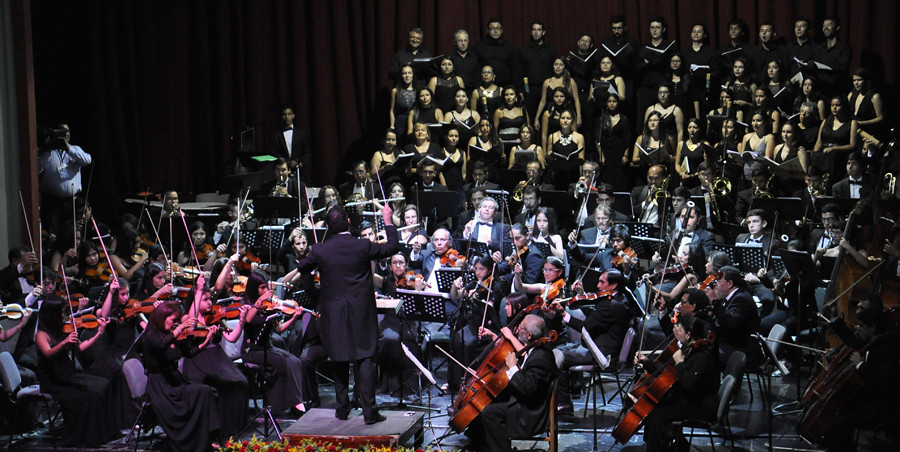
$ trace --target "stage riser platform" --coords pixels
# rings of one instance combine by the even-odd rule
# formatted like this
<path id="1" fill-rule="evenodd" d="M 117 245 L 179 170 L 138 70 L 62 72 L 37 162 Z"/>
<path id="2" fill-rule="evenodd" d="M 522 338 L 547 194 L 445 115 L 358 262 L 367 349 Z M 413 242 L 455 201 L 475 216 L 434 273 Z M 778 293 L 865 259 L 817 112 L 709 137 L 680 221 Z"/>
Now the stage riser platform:
<path id="1" fill-rule="evenodd" d="M 423 420 L 424 414 L 420 412 L 380 411 L 387 418 L 385 421 L 371 425 L 365 425 L 363 415 L 355 415 L 346 420 L 340 420 L 335 418 L 333 409 L 316 408 L 309 411 L 295 423 L 283 431 L 283 435 L 293 445 L 297 445 L 305 439 L 311 439 L 318 442 L 340 444 L 346 447 L 358 447 L 368 444 L 381 447 L 397 447 L 403 445 L 421 443 L 423 435 Z"/>

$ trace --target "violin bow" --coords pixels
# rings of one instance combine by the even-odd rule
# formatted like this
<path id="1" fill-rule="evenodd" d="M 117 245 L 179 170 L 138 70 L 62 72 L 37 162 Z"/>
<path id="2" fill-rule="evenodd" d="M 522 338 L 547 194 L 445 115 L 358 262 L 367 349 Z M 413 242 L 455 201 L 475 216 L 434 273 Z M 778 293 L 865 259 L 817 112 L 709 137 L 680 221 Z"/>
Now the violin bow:
<path id="1" fill-rule="evenodd" d="M 60 270 L 64 278 L 62 278 L 66 292 L 66 299 L 68 303 L 70 312 L 70 319 L 72 323 L 73 329 L 77 336 L 78 335 L 77 324 L 75 317 L 74 312 L 71 301 L 71 297 L 66 277 L 65 268 L 64 264 L 60 262 Z M 43 284 L 43 281 L 40 283 Z"/>
<path id="2" fill-rule="evenodd" d="M 775 215 L 775 219 L 770 236 L 770 242 L 769 246 L 767 250 L 766 263 L 764 268 L 768 271 L 771 260 L 773 247 L 776 243 L 774 239 L 775 233 L 778 226 L 778 213 L 776 210 Z"/>
<path id="3" fill-rule="evenodd" d="M 39 279 L 37 282 L 41 287 L 43 292 L 44 286 L 43 280 L 44 282 L 43 274 L 44 276 L 43 267 L 43 238 L 42 236 L 40 241 L 39 239 L 39 254 L 37 255 L 38 259 Z M 42 223 L 39 217 L 38 219 L 39 231 L 42 230 Z M 60 265 L 64 266 L 63 260 L 61 259 Z"/>
<path id="4" fill-rule="evenodd" d="M 197 269 L 200 270 L 200 266 L 199 261 L 188 226 L 187 226 L 185 217 L 179 207 L 179 213 L 181 217 L 190 245 L 191 252 Z M 197 280 L 199 280 L 199 274 L 196 280 L 195 278 L 195 283 L 194 288 L 195 292 L 195 296 L 191 303 L 191 307 L 189 309 L 189 317 L 196 317 L 199 313 L 199 309 L 197 306 L 197 295 L 202 293 L 203 288 L 198 288 L 196 284 Z M 174 284 L 174 273 L 172 283 Z"/>
<path id="5" fill-rule="evenodd" d="M 585 197 L 579 210 L 579 216 L 583 210 L 585 213 L 585 217 L 581 220 L 577 226 L 576 231 L 576 240 L 580 233 L 581 229 L 583 225 L 587 218 L 588 212 L 586 212 L 587 208 L 587 204 L 591 193 L 591 189 L 595 180 L 596 175 L 596 171 L 591 177 L 590 185 L 589 185 L 585 194 Z"/>
<path id="6" fill-rule="evenodd" d="M 72 199 L 73 225 L 73 247 L 77 250 L 78 243 L 77 236 L 77 232 L 78 226 L 77 221 L 76 202 L 76 198 L 73 192 Z M 84 239 L 86 235 L 86 229 L 85 229 L 81 238 Z"/>
<path id="7" fill-rule="evenodd" d="M 494 274 L 497 266 L 496 262 L 492 265 L 491 277 L 490 275 L 491 284 L 489 284 L 487 288 L 488 292 L 485 300 L 485 304 L 483 312 L 483 316 L 480 329 L 484 329 L 483 328 L 485 324 L 488 304 L 492 300 L 490 299 L 492 291 L 493 281 Z"/>
<path id="8" fill-rule="evenodd" d="M 306 198 L 308 207 L 308 214 L 310 219 L 311 227 L 314 238 L 314 242 L 317 244 L 318 243 L 317 232 L 316 234 L 315 223 L 313 213 L 312 205 L 309 197 L 307 188 L 304 185 L 304 197 Z M 302 230 L 302 218 L 300 224 Z"/>
<path id="9" fill-rule="evenodd" d="M 93 224 L 95 231 L 103 249 L 105 256 L 111 272 L 114 278 L 118 279 L 116 271 L 113 265 L 108 251 L 103 240 L 95 219 L 92 216 L 91 220 Z"/>
<path id="10" fill-rule="evenodd" d="M 516 256 L 517 263 L 521 263 L 521 255 L 519 251 L 518 247 L 515 246 L 515 242 L 513 238 L 512 220 L 508 207 L 506 210 L 506 216 L 509 221 L 510 227 L 509 231 L 509 235 L 513 245 L 513 252 Z M 493 269 L 492 272 L 493 275 Z M 505 200 L 504 203 L 505 205 Z M 502 249 L 502 244 L 501 247 Z"/>
<path id="11" fill-rule="evenodd" d="M 19 189 L 18 192 L 23 212 L 23 216 L 31 247 L 32 254 L 35 252 L 35 248 L 31 229 L 30 228 L 30 224 L 28 220 L 28 216 L 27 211 L 21 189 Z"/>
<path id="12" fill-rule="evenodd" d="M 88 177 L 88 181 L 87 188 L 84 192 L 84 197 L 85 205 L 87 205 L 92 186 L 93 172 L 95 165 L 91 164 L 89 173 Z M 86 236 L 87 230 L 87 225 L 85 221 L 83 228 L 83 237 Z M 74 188 L 73 191 L 73 203 L 74 201 Z M 147 191 L 149 192 L 149 186 Z"/>
<path id="13" fill-rule="evenodd" d="M 151 228 L 153 231 L 157 241 L 156 243 L 159 244 L 162 242 L 158 234 L 158 230 L 153 222 L 148 209 L 145 206 L 144 211 L 146 214 L 147 218 L 151 225 Z M 169 258 L 166 253 L 164 247 L 160 246 L 161 251 L 165 261 L 170 262 Z M 190 239 L 190 234 L 188 236 Z"/>

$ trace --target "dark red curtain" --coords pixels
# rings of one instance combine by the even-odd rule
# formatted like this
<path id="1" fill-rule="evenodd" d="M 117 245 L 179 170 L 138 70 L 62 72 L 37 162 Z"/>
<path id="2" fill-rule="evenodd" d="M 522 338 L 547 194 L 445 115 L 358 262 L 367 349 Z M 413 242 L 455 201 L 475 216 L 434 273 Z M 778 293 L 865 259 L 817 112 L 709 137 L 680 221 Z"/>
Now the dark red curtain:
<path id="1" fill-rule="evenodd" d="M 258 127 L 257 141 L 262 145 L 278 120 L 278 106 L 286 101 L 296 105 L 297 125 L 311 131 L 314 155 L 313 185 L 340 179 L 353 160 L 370 158 L 387 123 L 388 93 L 392 83 L 385 74 L 394 51 L 405 44 L 408 29 L 418 25 L 425 30 L 424 46 L 439 53 L 450 50 L 455 29 L 468 29 L 474 45 L 492 17 L 504 20 L 504 37 L 518 47 L 526 42 L 530 22 L 539 18 L 547 25 L 547 38 L 561 54 L 573 48 L 579 33 L 590 32 L 598 40 L 609 33 L 609 17 L 623 13 L 631 35 L 645 42 L 650 18 L 661 15 L 669 21 L 669 37 L 686 43 L 692 23 L 706 23 L 715 49 L 727 38 L 727 21 L 737 16 L 750 26 L 750 44 L 756 44 L 758 24 L 772 21 L 779 35 L 791 39 L 794 19 L 799 16 L 811 17 L 815 36 L 825 15 L 837 15 L 842 21 L 840 36 L 853 46 L 852 69 L 866 64 L 884 84 L 881 90 L 895 106 L 891 89 L 897 72 L 895 27 L 898 19 L 898 3 L 874 0 L 790 1 L 644 0 L 598 1 L 518 0 L 388 1 L 333 0 L 295 1 L 132 1 L 52 2 L 36 0 L 32 3 L 35 73 L 38 119 L 46 124 L 63 118 L 71 124 L 74 143 L 80 144 L 95 157 L 91 200 L 101 209 L 118 204 L 119 198 L 133 192 L 174 187 L 186 193 L 216 190 L 223 176 L 230 174 L 238 131 L 252 124 Z"/>

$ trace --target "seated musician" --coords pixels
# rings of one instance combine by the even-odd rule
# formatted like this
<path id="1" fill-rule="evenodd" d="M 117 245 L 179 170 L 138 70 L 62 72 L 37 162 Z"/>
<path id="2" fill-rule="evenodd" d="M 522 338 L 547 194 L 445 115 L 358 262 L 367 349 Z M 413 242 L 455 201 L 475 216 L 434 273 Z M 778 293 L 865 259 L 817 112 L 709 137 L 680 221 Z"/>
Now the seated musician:
<path id="1" fill-rule="evenodd" d="M 207 239 L 208 236 L 205 225 L 202 221 L 198 221 L 191 224 L 189 229 L 191 237 L 189 242 L 185 242 L 182 249 L 177 256 L 177 263 L 181 266 L 190 266 L 198 264 L 194 260 L 194 255 L 196 252 L 196 256 L 199 261 L 199 266 L 203 266 L 208 260 L 216 257 L 215 249 L 211 243 Z M 190 250 L 193 246 L 193 251 Z"/>
<path id="2" fill-rule="evenodd" d="M 418 245 L 420 249 L 428 244 L 428 239 L 427 234 L 420 221 L 419 211 L 415 204 L 407 204 L 401 214 L 403 219 L 403 227 L 398 228 L 399 239 L 402 244 Z"/>
<path id="3" fill-rule="evenodd" d="M 562 314 L 562 322 L 579 332 L 584 327 L 603 354 L 616 361 L 632 316 L 626 292 L 626 280 L 622 273 L 615 269 L 610 269 L 601 275 L 597 285 L 598 294 L 602 295 L 595 302 L 591 302 L 580 309 L 585 315 L 584 319 L 577 318 L 568 313 L 562 303 L 554 304 L 554 308 Z M 570 375 L 569 369 L 573 366 L 593 363 L 593 359 L 589 349 L 580 343 L 569 343 L 558 347 L 553 351 L 560 373 L 557 390 L 558 414 L 563 417 L 572 417 L 573 407 L 571 399 L 571 379 L 579 375 Z M 571 288 L 578 294 L 585 294 L 581 281 L 576 281 Z"/>
<path id="4" fill-rule="evenodd" d="M 549 420 L 550 398 L 553 382 L 558 375 L 550 347 L 543 344 L 527 348 L 547 335 L 548 330 L 542 317 L 535 315 L 527 315 L 516 328 L 514 333 L 507 328 L 502 329 L 503 335 L 509 340 L 520 343 L 527 349 L 520 357 L 510 352 L 506 357 L 506 376 L 510 379 L 506 390 L 480 412 L 480 423 L 474 422 L 466 432 L 474 440 L 468 446 L 471 450 L 498 451 L 512 451 L 509 437 L 525 437 L 539 433 L 547 428 Z M 483 434 L 484 440 L 483 444 L 478 440 Z M 476 433 L 480 429 L 482 433 Z"/>
<path id="5" fill-rule="evenodd" d="M 703 227 L 705 224 L 705 216 L 695 208 L 685 206 L 681 212 L 683 231 L 674 230 L 669 237 L 670 240 L 678 240 L 676 246 L 692 243 L 699 243 L 707 254 L 713 251 L 713 247 L 715 243 L 714 234 Z"/>
<path id="6" fill-rule="evenodd" d="M 478 215 L 467 223 L 464 228 L 462 237 L 467 240 L 472 240 L 487 244 L 492 251 L 497 251 L 501 250 L 503 240 L 509 236 L 509 226 L 500 222 L 494 222 L 494 216 L 499 206 L 497 201 L 492 197 L 486 197 L 480 201 L 478 208 Z"/>
<path id="7" fill-rule="evenodd" d="M 534 159 L 526 164 L 525 168 L 526 178 L 542 191 L 555 190 L 555 187 L 551 184 L 543 179 L 545 172 L 544 164 L 540 160 Z"/>
<path id="8" fill-rule="evenodd" d="M 855 396 L 844 404 L 839 413 L 830 419 L 823 443 L 829 451 L 839 451 L 856 450 L 858 445 L 854 439 L 854 430 L 861 429 L 885 422 L 891 422 L 896 420 L 897 407 L 900 403 L 900 392 L 892 389 L 896 384 L 896 378 L 900 371 L 900 331 L 894 326 L 889 328 L 881 299 L 877 295 L 869 298 L 866 308 L 858 311 L 858 320 L 853 347 L 857 349 L 849 358 L 861 380 L 861 386 Z"/>
<path id="9" fill-rule="evenodd" d="M 870 191 L 873 185 L 870 177 L 865 173 L 866 167 L 866 163 L 862 153 L 858 151 L 854 151 L 847 156 L 846 169 L 848 176 L 832 185 L 832 194 L 834 197 L 861 199 L 861 192 L 865 192 L 864 186 Z"/>
<path id="10" fill-rule="evenodd" d="M 750 335 L 756 333 L 759 323 L 757 307 L 751 296 L 746 290 L 746 284 L 739 269 L 732 266 L 726 266 L 719 270 L 720 276 L 716 279 L 715 284 L 707 287 L 706 292 L 711 304 L 715 320 L 720 362 L 724 366 L 731 354 L 739 350 L 745 352 L 747 366 L 751 367 L 762 363 L 763 357 L 758 342 Z"/>
<path id="11" fill-rule="evenodd" d="M 105 260 L 105 258 L 101 259 L 102 250 L 91 241 L 85 241 L 78 246 L 78 272 L 75 278 L 80 281 L 69 289 L 85 294 L 89 294 L 93 288 L 97 288 L 96 292 L 108 282 L 111 272 Z"/>
<path id="12" fill-rule="evenodd" d="M 498 184 L 488 181 L 489 171 L 487 164 L 482 161 L 471 162 L 471 181 L 463 186 L 464 192 L 471 193 L 471 190 L 475 188 L 482 188 L 485 190 L 497 190 L 500 188 Z"/>
<path id="13" fill-rule="evenodd" d="M 456 220 L 456 226 L 453 233 L 453 237 L 462 237 L 466 225 L 474 218 L 478 216 L 478 207 L 483 199 L 486 197 L 485 188 L 481 187 L 477 187 L 467 191 L 469 199 L 468 203 L 463 203 L 460 214 Z M 497 212 L 493 221 L 500 222 L 499 212 Z"/>
<path id="14" fill-rule="evenodd" d="M 849 239 L 843 235 L 846 227 L 846 222 L 839 220 L 832 224 L 833 228 L 828 232 L 831 237 L 831 243 L 829 249 L 817 249 L 813 256 L 813 260 L 821 274 L 828 275 L 832 268 L 835 261 L 839 256 L 842 249 L 848 255 L 860 266 L 864 268 L 868 268 L 868 258 L 866 249 L 855 244 L 856 240 Z"/>
<path id="15" fill-rule="evenodd" d="M 353 166 L 351 170 L 352 180 L 340 185 L 339 190 L 340 198 L 347 202 L 376 199 L 375 193 L 377 192 L 378 188 L 372 180 L 368 178 L 367 164 L 363 161 L 358 161 Z"/>
<path id="16" fill-rule="evenodd" d="M 0 299 L 7 304 L 24 302 L 28 294 L 33 291 L 35 285 L 35 271 L 39 262 L 36 254 L 24 246 L 15 246 L 8 251 L 9 265 L 0 272 Z M 32 306 L 28 303 L 27 307 Z"/>
<path id="17" fill-rule="evenodd" d="M 523 282 L 524 270 L 520 263 L 514 266 L 513 284 L 511 290 L 517 292 L 522 291 L 549 307 L 551 300 L 561 296 L 567 296 L 568 290 L 564 277 L 565 265 L 563 261 L 553 256 L 547 256 L 544 260 L 542 271 L 543 277 L 543 282 L 527 283 Z M 541 313 L 548 323 L 549 328 L 561 333 L 564 329 L 561 316 L 557 315 L 555 310 L 547 309 Z"/>
<path id="18" fill-rule="evenodd" d="M 806 249 L 812 253 L 817 253 L 818 250 L 823 250 L 821 253 L 832 247 L 833 238 L 829 232 L 833 230 L 835 221 L 839 220 L 843 221 L 844 219 L 839 205 L 835 203 L 829 203 L 822 206 L 821 217 L 822 227 L 813 229 L 809 233 Z"/>
<path id="19" fill-rule="evenodd" d="M 376 351 L 376 361 L 380 367 L 380 392 L 389 393 L 395 397 L 413 394 L 417 385 L 417 371 L 413 363 L 405 357 L 401 345 L 401 340 L 416 356 L 420 355 L 420 349 L 417 345 L 416 323 L 408 320 L 404 321 L 398 313 L 391 310 L 380 316 L 378 344 Z M 397 289 L 422 291 L 425 287 L 425 282 L 421 275 L 410 272 L 406 255 L 401 251 L 389 257 L 389 270 L 384 274 L 373 273 L 373 279 L 376 289 L 383 297 L 397 298 Z M 401 389 L 401 380 L 405 386 Z M 314 372 L 310 378 L 315 378 Z"/>
<path id="20" fill-rule="evenodd" d="M 699 243 L 691 243 L 680 247 L 677 256 L 674 256 L 676 268 L 674 275 L 678 281 L 674 284 L 663 282 L 657 287 L 648 287 L 648 291 L 653 291 L 654 306 L 659 310 L 660 317 L 671 313 L 674 302 L 682 296 L 688 288 L 695 287 L 706 278 L 705 271 L 706 254 Z M 657 252 L 652 259 L 655 263 L 660 258 Z M 649 283 L 650 275 L 645 275 L 645 282 Z M 663 328 L 664 333 L 667 328 Z"/>
<path id="21" fill-rule="evenodd" d="M 680 212 L 686 206 L 687 202 L 691 200 L 691 191 L 683 185 L 680 186 L 671 191 L 671 211 L 666 214 L 665 227 L 665 231 L 668 232 L 680 228 L 682 224 Z"/>
<path id="22" fill-rule="evenodd" d="M 508 256 L 502 257 L 500 251 L 495 251 L 491 256 L 497 265 L 496 275 L 501 276 L 508 287 L 512 284 L 514 266 L 521 262 L 522 270 L 522 281 L 526 283 L 535 283 L 543 280 L 541 269 L 545 257 L 539 248 L 532 243 L 531 236 L 527 227 L 521 223 L 512 224 L 510 233 L 512 237 L 513 252 Z"/>
<path id="23" fill-rule="evenodd" d="M 582 246 L 606 248 L 610 246 L 610 235 L 613 225 L 613 211 L 609 206 L 603 205 L 598 205 L 594 211 L 594 227 L 581 229 L 580 238 L 577 229 L 572 231 L 568 237 L 568 249 L 572 258 L 585 263 L 590 259 L 590 254 L 585 252 L 582 248 Z"/>
<path id="24" fill-rule="evenodd" d="M 172 282 L 167 282 L 168 273 L 165 267 L 156 263 L 154 263 L 149 266 L 140 283 L 135 299 L 143 301 L 152 298 L 156 300 L 161 300 L 169 298 L 174 294 L 174 286 Z"/>
<path id="25" fill-rule="evenodd" d="M 658 316 L 659 323 L 662 330 L 666 337 L 671 335 L 675 323 L 679 316 L 686 315 L 692 316 L 704 322 L 708 331 L 713 331 L 715 326 L 712 317 L 709 300 L 704 290 L 696 287 L 688 287 L 681 296 L 679 301 L 670 308 L 664 309 L 660 309 Z M 673 304 L 669 302 L 669 307 Z"/>
<path id="26" fill-rule="evenodd" d="M 451 249 L 451 240 L 449 230 L 442 228 L 438 228 L 432 235 L 432 242 L 425 250 L 419 250 L 414 245 L 409 261 L 409 267 L 422 274 L 426 282 L 425 287 L 425 291 L 432 292 L 439 292 L 435 271 L 443 266 L 454 267 L 456 251 Z"/>
<path id="27" fill-rule="evenodd" d="M 724 196 L 715 190 L 712 186 L 718 175 L 723 175 L 721 168 L 714 162 L 703 161 L 697 166 L 697 174 L 700 185 L 694 187 L 690 189 L 691 196 L 703 196 L 705 200 L 710 200 L 714 199 L 722 221 L 728 221 L 733 215 L 735 208 L 735 204 L 729 195 Z"/>
<path id="28" fill-rule="evenodd" d="M 409 193 L 414 193 L 420 191 L 448 192 L 449 190 L 443 182 L 440 172 L 440 166 L 426 157 L 417 165 L 418 169 L 417 171 L 418 179 L 413 186 L 409 188 Z"/>
<path id="29" fill-rule="evenodd" d="M 801 198 L 801 207 L 804 219 L 815 219 L 820 213 L 816 211 L 815 202 L 818 198 L 829 196 L 827 182 L 827 173 L 819 167 L 815 165 L 811 165 L 808 169 L 804 178 L 806 187 L 796 190 L 791 196 Z"/>
<path id="30" fill-rule="evenodd" d="M 769 262 L 769 255 L 779 253 L 781 240 L 773 240 L 772 233 L 764 231 L 768 224 L 766 220 L 766 211 L 761 209 L 751 209 L 744 220 L 749 232 L 739 234 L 735 241 L 736 245 L 741 244 L 748 246 L 757 246 L 762 247 L 764 263 Z M 764 265 L 755 272 L 748 272 L 743 276 L 748 286 L 748 292 L 757 299 L 760 304 L 760 318 L 767 316 L 773 311 L 775 304 L 775 297 L 771 289 L 773 285 L 772 280 L 774 276 Z"/>
<path id="31" fill-rule="evenodd" d="M 770 172 L 766 166 L 758 165 L 754 165 L 751 178 L 751 186 L 741 191 L 737 192 L 735 206 L 735 221 L 739 223 L 746 218 L 748 212 L 753 204 L 753 200 L 762 192 L 767 191 L 767 186 L 770 176 Z M 773 197 L 776 194 L 772 193 Z"/>
<path id="32" fill-rule="evenodd" d="M 453 347 L 454 357 L 459 361 L 466 364 L 473 362 L 489 343 L 492 336 L 485 331 L 495 334 L 499 334 L 501 326 L 499 311 L 501 305 L 500 301 L 507 294 L 507 287 L 492 271 L 496 264 L 487 256 L 475 255 L 471 257 L 470 268 L 475 272 L 475 280 L 465 284 L 462 277 L 455 279 L 451 288 L 450 297 L 456 308 L 450 315 L 450 320 L 453 327 Z M 459 366 L 451 366 L 448 371 L 448 386 L 451 393 L 455 393 L 465 375 Z"/>
<path id="33" fill-rule="evenodd" d="M 521 223 L 528 227 L 528 231 L 533 231 L 535 221 L 538 209 L 541 203 L 541 190 L 535 186 L 528 186 L 523 189 L 523 204 L 521 212 L 515 216 L 513 222 L 516 223 Z"/>
<path id="34" fill-rule="evenodd" d="M 596 193 L 598 205 L 606 205 L 612 209 L 612 218 L 614 222 L 626 222 L 630 220 L 629 216 L 614 209 L 614 205 L 615 199 L 612 185 L 605 183 L 599 185 Z"/>
<path id="35" fill-rule="evenodd" d="M 290 197 L 294 198 L 298 197 L 298 193 L 305 195 L 306 191 L 306 185 L 301 181 L 298 189 L 297 178 L 297 173 L 291 171 L 286 160 L 280 157 L 273 162 L 272 168 L 274 179 L 260 186 L 260 194 L 264 196 L 277 197 Z M 307 206 L 302 204 L 301 208 L 305 210 Z"/>
<path id="36" fill-rule="evenodd" d="M 667 172 L 665 167 L 660 165 L 655 165 L 648 168 L 647 179 L 647 184 L 636 187 L 632 190 L 632 202 L 637 221 L 644 223 L 657 224 L 659 217 L 658 205 L 655 201 L 655 195 L 658 191 L 663 189 L 662 185 Z"/>
<path id="37" fill-rule="evenodd" d="M 681 314 L 673 328 L 673 333 L 680 346 L 671 358 L 677 375 L 674 385 L 644 419 L 644 438 L 647 452 L 686 449 L 688 445 L 681 435 L 680 427 L 676 432 L 671 428 L 672 422 L 689 419 L 701 419 L 712 420 L 716 414 L 719 379 L 719 371 L 715 346 L 706 340 L 708 332 L 703 321 L 689 314 Z M 639 353 L 635 358 L 635 364 L 642 364 L 646 372 L 652 375 L 658 370 L 660 364 L 649 360 Z M 669 448 L 674 441 L 677 449 Z"/>
<path id="38" fill-rule="evenodd" d="M 574 206 L 576 206 L 575 217 L 575 224 L 584 226 L 590 219 L 589 217 L 597 206 L 598 200 L 596 196 L 602 184 L 600 178 L 600 166 L 597 162 L 591 161 L 586 161 L 581 164 L 580 171 L 580 176 L 578 180 L 569 184 L 567 193 L 574 198 Z"/>

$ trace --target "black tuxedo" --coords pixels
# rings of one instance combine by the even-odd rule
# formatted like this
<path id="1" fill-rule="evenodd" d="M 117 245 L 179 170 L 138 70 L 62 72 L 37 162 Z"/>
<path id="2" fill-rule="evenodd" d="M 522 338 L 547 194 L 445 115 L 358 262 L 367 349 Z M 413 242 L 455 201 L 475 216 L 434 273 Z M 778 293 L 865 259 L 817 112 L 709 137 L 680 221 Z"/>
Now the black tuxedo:
<path id="1" fill-rule="evenodd" d="M 309 255 L 298 263 L 299 272 L 308 272 L 318 267 L 320 275 L 320 287 L 318 309 L 321 315 L 318 326 L 325 350 L 336 364 L 334 375 L 337 400 L 336 413 L 337 417 L 346 417 L 350 410 L 347 392 L 349 362 L 354 361 L 360 400 L 366 420 L 378 417 L 375 396 L 376 373 L 373 358 L 376 352 L 379 333 L 371 264 L 371 260 L 389 257 L 400 249 L 396 228 L 389 224 L 386 228 L 388 240 L 386 244 L 373 243 L 368 240 L 355 238 L 347 233 L 333 235 L 329 240 L 312 246 Z"/>
<path id="2" fill-rule="evenodd" d="M 409 187 L 409 192 L 414 193 L 418 191 L 450 192 L 450 191 L 446 186 L 436 181 L 435 181 L 431 187 L 425 187 L 422 181 L 417 181 L 415 184 Z"/>
<path id="3" fill-rule="evenodd" d="M 0 296 L 4 304 L 22 303 L 28 294 L 23 292 L 19 279 L 18 269 L 11 264 L 0 271 Z"/>
<path id="4" fill-rule="evenodd" d="M 280 128 L 272 134 L 269 145 L 269 153 L 277 157 L 280 157 L 287 161 L 296 161 L 302 163 L 302 168 L 304 179 L 307 179 L 311 173 L 311 148 L 309 136 L 307 132 L 294 126 L 290 155 L 284 135 L 284 129 Z"/>
<path id="5" fill-rule="evenodd" d="M 510 232 L 510 226 L 506 224 L 496 222 L 492 222 L 489 247 L 492 252 L 501 250 L 503 241 L 507 241 L 510 240 L 509 230 Z M 480 223 L 480 220 L 476 220 L 476 223 L 472 230 L 471 237 L 464 237 L 464 239 L 470 239 L 477 242 L 479 234 L 479 229 L 487 226 Z"/>
<path id="6" fill-rule="evenodd" d="M 345 202 L 350 199 L 356 186 L 355 181 L 349 181 L 340 185 L 338 189 L 341 199 Z M 375 185 L 376 181 L 372 183 L 367 183 L 363 184 L 363 189 L 364 193 L 363 195 L 367 200 L 376 199 L 376 193 L 380 194 L 379 186 Z"/>
<path id="7" fill-rule="evenodd" d="M 533 242 L 530 243 L 526 252 L 520 255 L 523 269 L 522 282 L 527 284 L 544 282 L 542 270 L 545 257 L 538 247 Z M 503 279 L 512 286 L 512 266 L 511 268 L 505 260 L 496 266 L 499 275 L 511 275 Z"/>
<path id="8" fill-rule="evenodd" d="M 769 251 L 772 250 L 776 255 L 780 245 L 780 240 L 774 243 L 774 249 L 771 247 L 773 246 L 771 234 L 764 232 L 760 238 L 760 242 L 765 256 L 768 256 Z M 735 244 L 747 243 L 750 238 L 750 233 L 740 233 L 735 240 Z"/>
<path id="9" fill-rule="evenodd" d="M 540 346 L 534 348 L 523 358 L 519 360 L 520 369 L 510 378 L 507 388 L 509 400 L 499 398 L 485 408 L 480 415 L 486 436 L 486 451 L 511 451 L 510 437 L 524 437 L 536 434 L 547 428 L 549 420 L 550 398 L 553 382 L 557 376 L 557 369 L 553 353 L 549 347 Z"/>
<path id="10" fill-rule="evenodd" d="M 717 340 L 719 345 L 720 359 L 722 364 L 726 363 L 732 352 L 739 350 L 744 351 L 747 356 L 747 365 L 751 366 L 761 363 L 762 354 L 756 339 L 752 338 L 750 334 L 756 333 L 759 325 L 759 318 L 756 304 L 749 293 L 738 288 L 730 300 L 716 300 L 712 301 L 716 325 Z"/>
<path id="11" fill-rule="evenodd" d="M 688 234 L 692 234 L 690 243 L 699 243 L 702 247 L 708 256 L 713 250 L 714 252 L 715 238 L 713 233 L 704 229 L 698 229 L 691 233 L 685 233 Z M 678 236 L 678 231 L 673 231 L 669 236 L 670 242 Z M 680 243 L 675 243 L 676 250 Z"/>
<path id="12" fill-rule="evenodd" d="M 849 176 L 845 178 L 832 185 L 832 189 L 831 191 L 833 196 L 843 198 L 851 198 L 851 188 Z M 870 178 L 864 175 L 861 180 L 862 186 L 872 188 Z"/>

